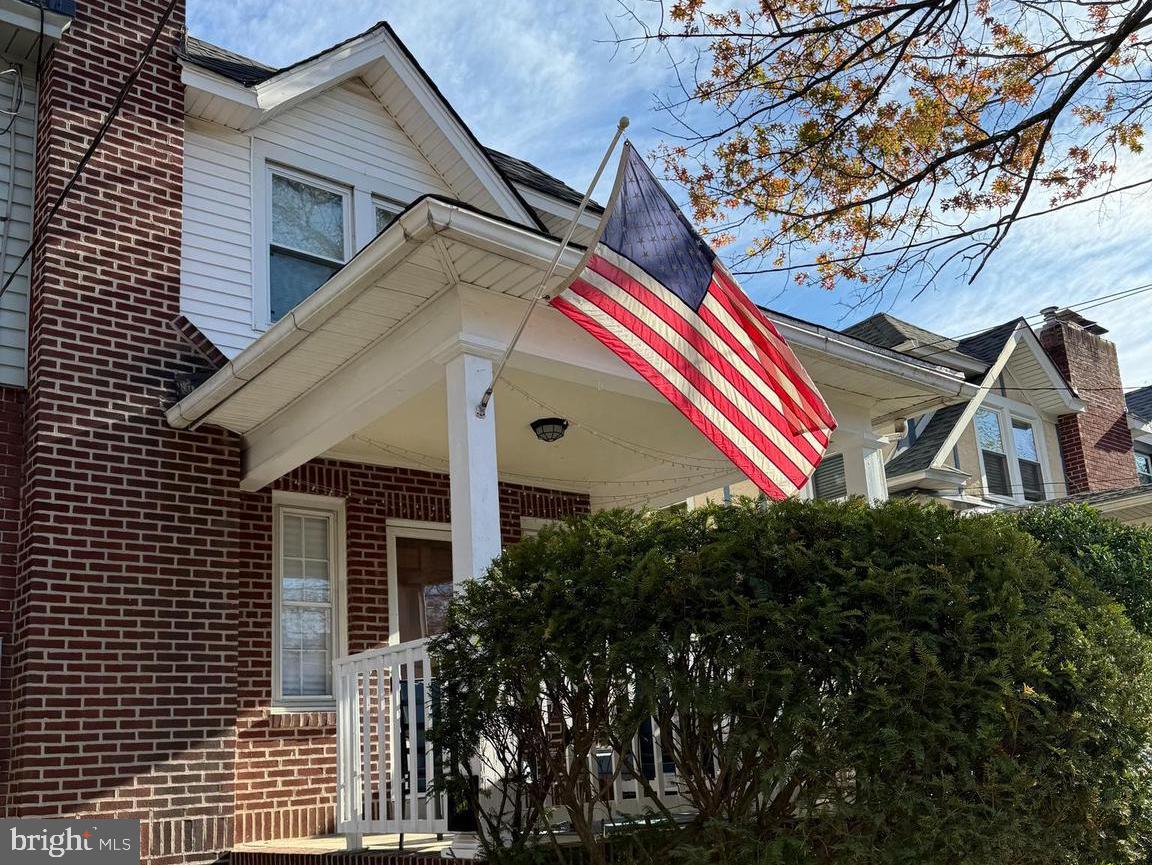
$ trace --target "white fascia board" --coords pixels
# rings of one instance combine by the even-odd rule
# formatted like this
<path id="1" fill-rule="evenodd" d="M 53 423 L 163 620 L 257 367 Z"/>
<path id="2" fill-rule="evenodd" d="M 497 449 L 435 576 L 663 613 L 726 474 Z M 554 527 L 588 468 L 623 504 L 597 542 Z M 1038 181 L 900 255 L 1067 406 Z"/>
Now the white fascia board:
<path id="1" fill-rule="evenodd" d="M 915 487 L 938 490 L 951 489 L 964 486 L 972 477 L 969 473 L 947 466 L 926 469 L 887 478 L 888 489 L 893 492 Z"/>
<path id="2" fill-rule="evenodd" d="M 815 325 L 805 325 L 766 313 L 767 316 L 790 345 L 808 348 L 861 367 L 901 377 L 951 397 L 975 396 L 976 388 L 957 373 L 911 358 L 905 359 L 882 350 L 852 341 L 835 331 Z"/>
<path id="3" fill-rule="evenodd" d="M 1047 353 L 1030 327 L 1026 325 L 1022 325 L 1017 328 L 1015 336 L 1026 343 L 1052 385 L 1054 391 L 1061 403 L 1069 412 L 1078 413 L 1086 410 L 1086 403 L 1075 395 Z"/>
<path id="4" fill-rule="evenodd" d="M 303 341 L 310 334 L 367 290 L 378 278 L 410 255 L 416 248 L 439 234 L 501 253 L 508 258 L 544 267 L 555 253 L 558 241 L 498 219 L 433 198 L 423 198 L 414 204 L 322 286 L 185 398 L 168 409 L 166 415 L 171 427 L 187 428 L 203 420 L 211 411 Z M 578 264 L 582 254 L 579 249 L 567 249 L 556 274 L 561 277 Z"/>
<path id="5" fill-rule="evenodd" d="M 41 12 L 33 6 L 21 0 L 0 0 L 0 21 L 39 35 L 41 26 Z M 43 14 L 44 34 L 45 38 L 52 40 L 60 39 L 72 19 L 68 16 L 46 9 Z"/>
<path id="6" fill-rule="evenodd" d="M 1028 326 L 1020 324 L 1006 342 L 1000 354 L 985 375 L 977 390 L 977 394 L 970 400 L 930 463 L 929 468 L 935 469 L 944 468 L 943 461 L 957 444 L 961 435 L 970 423 L 1006 366 L 1021 340 L 1021 329 Z"/>
<path id="7" fill-rule="evenodd" d="M 1152 422 L 1143 419 L 1129 412 L 1127 415 L 1129 428 L 1132 434 L 1133 439 L 1148 444 L 1152 444 Z"/>

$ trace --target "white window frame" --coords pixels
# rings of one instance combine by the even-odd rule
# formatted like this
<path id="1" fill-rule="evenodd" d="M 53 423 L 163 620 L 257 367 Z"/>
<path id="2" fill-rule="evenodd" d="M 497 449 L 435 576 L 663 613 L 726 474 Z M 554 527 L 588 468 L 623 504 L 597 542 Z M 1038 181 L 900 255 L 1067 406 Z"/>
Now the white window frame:
<path id="1" fill-rule="evenodd" d="M 353 223 L 353 190 L 339 183 L 268 160 L 264 165 L 263 201 L 262 220 L 265 227 L 263 245 L 254 250 L 254 256 L 263 262 L 263 302 L 254 308 L 254 313 L 257 317 L 257 324 L 267 328 L 273 324 L 271 313 L 270 257 L 273 240 L 272 224 L 273 216 L 272 198 L 273 176 L 278 175 L 315 188 L 338 194 L 342 199 L 344 235 L 343 239 L 344 255 L 338 267 L 347 262 L 353 253 L 355 233 Z M 309 254 L 299 250 L 304 256 Z"/>
<path id="2" fill-rule="evenodd" d="M 335 709 L 335 695 L 284 696 L 282 685 L 281 654 L 282 552 L 282 517 L 285 513 L 327 517 L 330 521 L 330 557 L 331 591 L 333 611 L 332 622 L 332 661 L 347 655 L 346 548 L 346 508 L 343 498 L 275 491 L 273 495 L 272 556 L 272 661 L 271 665 L 272 687 L 272 708 L 284 711 L 314 711 Z"/>
<path id="3" fill-rule="evenodd" d="M 397 537 L 452 542 L 450 523 L 431 522 L 396 519 L 389 519 L 386 523 L 386 557 L 387 561 L 389 629 L 388 645 L 400 645 L 398 572 L 397 555 Z"/>
<path id="4" fill-rule="evenodd" d="M 1042 418 L 1031 408 L 989 395 L 978 407 L 976 411 L 986 410 L 995 414 L 998 418 L 1007 466 L 1011 495 L 1005 496 L 989 492 L 988 478 L 984 463 L 984 457 L 975 425 L 976 416 L 973 415 L 971 424 L 975 440 L 979 463 L 982 497 L 988 500 L 1008 504 L 1035 504 L 1025 499 L 1012 425 L 1013 421 L 1025 423 L 1031 427 L 1036 444 L 1038 461 L 1040 466 L 1042 502 L 1051 498 L 1051 486 L 1055 480 L 1051 476 L 1050 463 L 1048 459 Z"/>
<path id="5" fill-rule="evenodd" d="M 386 179 L 369 175 L 266 140 L 255 138 L 252 143 L 251 161 L 252 181 L 251 203 L 252 225 L 252 327 L 254 335 L 259 335 L 271 326 L 270 305 L 269 252 L 271 233 L 271 195 L 270 170 L 275 170 L 305 182 L 346 192 L 345 231 L 345 262 L 376 236 L 375 217 L 377 206 L 407 207 L 400 202 L 408 193 Z"/>
<path id="6" fill-rule="evenodd" d="M 1145 482 L 1142 478 L 1143 473 L 1139 471 L 1139 458 L 1142 457 L 1146 459 L 1152 468 L 1152 454 L 1141 451 L 1134 451 L 1134 459 L 1136 462 L 1138 481 L 1140 485 L 1144 486 L 1148 485 L 1152 482 Z"/>

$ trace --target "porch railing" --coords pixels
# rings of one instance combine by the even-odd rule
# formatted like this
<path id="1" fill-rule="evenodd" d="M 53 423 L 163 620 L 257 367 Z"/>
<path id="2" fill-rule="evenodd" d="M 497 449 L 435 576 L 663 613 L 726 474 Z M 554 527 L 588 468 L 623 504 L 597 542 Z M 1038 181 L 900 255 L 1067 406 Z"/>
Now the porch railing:
<path id="1" fill-rule="evenodd" d="M 372 650 L 339 659 L 334 664 L 334 684 L 337 701 L 337 831 L 350 837 L 371 834 L 427 834 L 448 832 L 448 803 L 445 794 L 432 792 L 441 763 L 426 734 L 435 721 L 440 689 L 427 652 L 427 639 Z M 612 823 L 617 817 L 649 811 L 648 795 L 654 795 L 667 806 L 683 805 L 678 778 L 660 728 L 654 718 L 641 725 L 626 756 L 608 748 L 597 748 L 588 758 L 589 780 L 600 788 L 593 792 L 599 822 Z M 567 816 L 562 808 L 556 808 L 552 818 L 562 824 Z"/>
<path id="2" fill-rule="evenodd" d="M 432 722 L 438 690 L 424 639 L 398 645 L 381 648 L 338 659 L 334 666 L 334 685 L 337 702 L 337 832 L 355 837 L 367 834 L 427 834 L 447 832 L 447 797 L 432 791 L 438 761 L 425 734 Z"/>

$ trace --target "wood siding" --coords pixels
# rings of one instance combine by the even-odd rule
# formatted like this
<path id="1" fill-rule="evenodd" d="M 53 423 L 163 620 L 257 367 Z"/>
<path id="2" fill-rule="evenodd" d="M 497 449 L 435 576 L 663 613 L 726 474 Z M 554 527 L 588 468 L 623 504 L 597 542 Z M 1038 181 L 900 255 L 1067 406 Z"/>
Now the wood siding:
<path id="1" fill-rule="evenodd" d="M 433 169 L 426 158 L 362 81 L 356 80 L 322 94 L 270 120 L 248 134 L 189 118 L 186 132 L 182 273 L 182 308 L 187 317 L 230 358 L 260 336 L 253 315 L 254 279 L 262 279 L 264 249 L 253 249 L 253 221 L 266 213 L 259 180 L 266 166 L 265 151 L 277 164 L 369 191 L 374 195 L 404 205 L 427 193 L 458 195 Z M 371 240 L 371 236 L 355 236 L 353 246 L 358 249 Z"/>
<path id="2" fill-rule="evenodd" d="M 36 96 L 35 83 L 29 73 L 23 80 L 23 98 L 19 113 L 8 132 L 0 136 L 0 216 L 5 215 L 7 206 L 11 202 L 7 238 L 2 257 L 3 272 L 2 285 L 25 252 L 30 238 L 33 193 Z M 23 387 L 26 383 L 28 296 L 29 263 L 25 262 L 16 278 L 0 298 L 0 384 Z M 19 86 L 15 73 L 0 76 L 0 110 L 9 111 L 13 105 L 13 93 Z M 0 114 L 0 130 L 14 118 Z M 0 68 L 8 68 L 12 65 L 7 58 L 0 56 Z M 11 155 L 14 151 L 15 157 L 14 174 Z"/>

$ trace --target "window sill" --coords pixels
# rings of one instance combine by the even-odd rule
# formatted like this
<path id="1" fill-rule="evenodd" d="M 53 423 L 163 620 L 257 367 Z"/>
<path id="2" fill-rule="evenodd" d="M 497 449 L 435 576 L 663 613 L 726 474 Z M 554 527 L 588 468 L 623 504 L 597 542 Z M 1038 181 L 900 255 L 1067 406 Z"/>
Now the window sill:
<path id="1" fill-rule="evenodd" d="M 336 708 L 334 703 L 327 705 L 299 706 L 275 706 L 269 708 L 264 712 L 271 729 L 314 729 L 333 728 L 336 723 Z"/>

